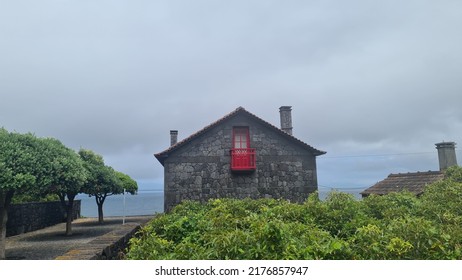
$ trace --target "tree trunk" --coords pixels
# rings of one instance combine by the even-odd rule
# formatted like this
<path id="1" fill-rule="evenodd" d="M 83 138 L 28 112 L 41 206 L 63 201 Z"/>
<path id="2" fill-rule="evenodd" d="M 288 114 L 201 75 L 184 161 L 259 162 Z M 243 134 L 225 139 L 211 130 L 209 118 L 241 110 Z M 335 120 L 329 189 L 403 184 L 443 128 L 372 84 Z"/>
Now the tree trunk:
<path id="1" fill-rule="evenodd" d="M 62 210 L 63 217 L 63 221 L 66 220 L 67 220 L 67 205 L 65 200 L 66 196 L 65 194 L 61 193 L 59 194 L 58 195 L 58 196 L 60 199 Z"/>
<path id="2" fill-rule="evenodd" d="M 108 196 L 105 194 L 100 196 L 98 195 L 95 196 L 95 197 L 98 208 L 98 220 L 99 224 L 103 224 L 104 223 L 103 206 L 105 199 Z"/>
<path id="3" fill-rule="evenodd" d="M 7 213 L 7 209 L 2 206 L 1 208 L 0 206 L 0 260 L 4 260 L 6 257 L 5 253 L 6 249 L 6 231 Z"/>
<path id="4" fill-rule="evenodd" d="M 66 220 L 66 236 L 71 236 L 72 234 L 72 229 L 73 211 L 74 201 L 76 194 L 68 194 L 68 202 L 66 206 L 66 211 L 67 215 Z"/>
<path id="5" fill-rule="evenodd" d="M 104 223 L 103 210 L 103 204 L 98 204 L 98 220 L 99 224 L 103 224 Z"/>
<path id="6" fill-rule="evenodd" d="M 2 260 L 6 259 L 6 226 L 8 218 L 8 209 L 11 202 L 12 196 L 13 198 L 14 191 L 10 191 L 6 192 L 4 191 L 0 191 L 0 260 Z"/>

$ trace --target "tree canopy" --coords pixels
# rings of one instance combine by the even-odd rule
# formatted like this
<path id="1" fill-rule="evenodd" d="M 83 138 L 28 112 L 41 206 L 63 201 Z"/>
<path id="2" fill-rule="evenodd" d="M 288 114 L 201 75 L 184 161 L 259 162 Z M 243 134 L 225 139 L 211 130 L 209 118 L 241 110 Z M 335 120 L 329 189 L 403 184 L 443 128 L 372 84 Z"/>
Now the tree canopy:
<path id="1" fill-rule="evenodd" d="M 41 165 L 39 154 L 39 149 L 40 145 L 38 140 L 31 134 L 25 134 L 11 133 L 0 127 L 0 194 L 4 199 L 8 196 L 21 192 L 27 191 L 32 185 L 36 183 L 36 179 L 42 175 L 44 170 L 38 169 L 36 167 Z"/>
<path id="2" fill-rule="evenodd" d="M 5 246 L 7 214 L 8 209 L 13 197 L 17 193 L 24 193 L 31 190 L 35 184 L 39 189 L 43 189 L 47 186 L 42 179 L 47 170 L 41 168 L 42 164 L 40 154 L 41 143 L 36 137 L 31 134 L 25 134 L 11 133 L 0 127 L 0 259 L 5 259 Z"/>
<path id="3" fill-rule="evenodd" d="M 99 223 L 103 223 L 104 219 L 103 210 L 103 205 L 107 197 L 113 195 L 122 194 L 125 190 L 131 194 L 135 194 L 137 190 L 137 183 L 127 175 L 118 171 L 116 171 L 111 167 L 105 165 L 103 157 L 90 150 L 80 149 L 79 154 L 89 175 L 84 185 L 83 192 L 95 198 L 98 208 Z"/>
<path id="4" fill-rule="evenodd" d="M 102 157 L 91 151 L 81 149 L 78 154 L 55 138 L 40 138 L 30 133 L 24 134 L 9 132 L 5 128 L 0 128 L 0 259 L 5 259 L 5 248 L 6 226 L 8 214 L 8 209 L 15 195 L 32 198 L 51 196 L 55 195 L 59 197 L 66 215 L 66 235 L 72 235 L 72 216 L 75 196 L 83 192 L 95 196 L 100 201 L 102 218 L 102 204 L 108 195 L 123 193 L 124 189 L 133 194 L 137 191 L 137 183 L 127 175 L 116 171 L 111 167 L 105 165 Z"/>
<path id="5" fill-rule="evenodd" d="M 72 235 L 72 216 L 75 197 L 82 192 L 83 187 L 88 177 L 88 173 L 83 164 L 80 158 L 76 152 L 62 144 L 59 140 L 51 138 L 46 138 L 41 141 L 43 146 L 41 155 L 44 159 L 45 164 L 40 168 L 44 168 L 47 172 L 48 176 L 45 176 L 44 179 L 49 187 L 43 194 L 52 193 L 58 195 L 65 210 L 66 214 L 66 235 Z"/>
<path id="6" fill-rule="evenodd" d="M 1 127 L 0 132 L 0 228 L 1 232 L 0 239 L 0 259 L 5 257 L 5 248 L 6 226 L 8 214 L 8 209 L 15 194 L 22 194 L 38 196 L 51 193 L 55 193 L 61 197 L 64 204 L 64 198 L 66 197 L 73 202 L 75 195 L 80 192 L 83 183 L 86 179 L 86 173 L 79 158 L 75 152 L 63 145 L 60 141 L 50 138 L 39 138 L 30 133 L 24 134 L 9 132 L 5 129 Z M 71 225 L 69 219 L 68 220 L 66 231 L 67 235 L 71 233 Z M 69 207 L 67 212 L 72 211 Z"/>

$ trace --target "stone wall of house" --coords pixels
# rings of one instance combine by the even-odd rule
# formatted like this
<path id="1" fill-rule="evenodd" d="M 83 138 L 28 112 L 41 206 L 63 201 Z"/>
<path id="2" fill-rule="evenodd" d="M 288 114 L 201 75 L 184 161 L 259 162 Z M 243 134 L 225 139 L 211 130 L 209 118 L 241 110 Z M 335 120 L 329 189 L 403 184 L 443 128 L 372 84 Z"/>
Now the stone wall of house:
<path id="1" fill-rule="evenodd" d="M 165 199 L 164 208 L 168 211 L 183 200 L 194 200 L 205 201 L 211 198 L 231 197 L 236 198 L 283 198 L 295 202 L 300 202 L 306 199 L 308 194 L 317 190 L 316 160 L 315 156 L 301 146 L 256 122 L 237 116 L 210 131 L 204 135 L 172 153 L 164 162 L 165 181 L 164 190 Z M 242 173 L 232 172 L 230 166 L 231 159 L 230 152 L 232 145 L 232 130 L 234 126 L 248 126 L 250 135 L 250 147 L 256 149 L 256 170 L 248 173 Z"/>
<path id="2" fill-rule="evenodd" d="M 54 225 L 65 221 L 64 214 L 60 201 L 54 201 L 52 202 L 36 202 L 17 204 L 11 205 L 8 211 L 7 230 L 7 236 L 11 236 L 20 234 L 40 229 L 45 227 Z M 76 219 L 80 217 L 81 204 L 81 200 L 74 200 L 74 211 L 73 218 Z"/>

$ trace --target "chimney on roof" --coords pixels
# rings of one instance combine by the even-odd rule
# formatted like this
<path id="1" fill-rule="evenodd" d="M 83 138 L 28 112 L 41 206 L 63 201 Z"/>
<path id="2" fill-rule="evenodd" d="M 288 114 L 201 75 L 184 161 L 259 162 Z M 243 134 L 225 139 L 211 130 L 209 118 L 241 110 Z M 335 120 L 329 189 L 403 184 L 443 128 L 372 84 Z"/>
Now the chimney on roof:
<path id="1" fill-rule="evenodd" d="M 178 135 L 178 130 L 170 130 L 170 134 L 171 146 L 175 145 L 177 143 Z"/>
<path id="2" fill-rule="evenodd" d="M 282 106 L 279 108 L 280 112 L 281 130 L 282 130 L 287 133 L 287 134 L 292 135 L 292 125 L 291 106 Z"/>
<path id="3" fill-rule="evenodd" d="M 456 157 L 455 148 L 456 143 L 454 142 L 441 142 L 443 143 L 439 143 L 435 144 L 438 151 L 438 154 L 440 171 L 442 171 L 452 166 L 457 166 L 457 161 Z"/>

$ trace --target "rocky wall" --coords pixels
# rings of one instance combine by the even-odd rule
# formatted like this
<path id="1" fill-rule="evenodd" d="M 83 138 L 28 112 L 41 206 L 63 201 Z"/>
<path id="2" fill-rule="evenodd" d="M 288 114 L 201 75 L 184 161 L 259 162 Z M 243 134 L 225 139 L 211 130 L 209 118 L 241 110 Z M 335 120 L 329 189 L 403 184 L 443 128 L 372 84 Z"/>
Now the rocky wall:
<path id="1" fill-rule="evenodd" d="M 8 212 L 7 231 L 7 236 L 12 236 L 36 230 L 57 224 L 65 221 L 64 213 L 60 201 L 54 201 L 52 202 L 36 202 L 17 204 L 11 205 Z M 74 202 L 74 211 L 73 218 L 76 219 L 80 217 L 81 201 L 76 199 Z"/>
<path id="2" fill-rule="evenodd" d="M 165 211 L 169 211 L 173 206 L 184 200 L 192 200 L 205 201 L 211 198 L 229 197 L 234 198 L 281 198 L 296 202 L 301 202 L 312 192 L 317 191 L 316 166 L 315 156 L 298 145 L 254 122 L 243 119 L 234 119 L 234 120 L 217 127 L 202 137 L 194 140 L 184 148 L 177 151 L 167 159 L 164 164 L 165 180 L 164 184 L 165 206 Z M 232 141 L 232 132 L 233 126 L 249 126 L 251 148 L 256 148 L 256 170 L 249 172 L 234 172 L 230 169 Z"/>

